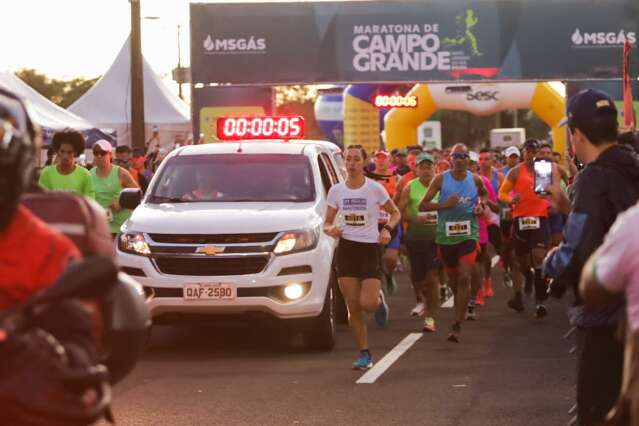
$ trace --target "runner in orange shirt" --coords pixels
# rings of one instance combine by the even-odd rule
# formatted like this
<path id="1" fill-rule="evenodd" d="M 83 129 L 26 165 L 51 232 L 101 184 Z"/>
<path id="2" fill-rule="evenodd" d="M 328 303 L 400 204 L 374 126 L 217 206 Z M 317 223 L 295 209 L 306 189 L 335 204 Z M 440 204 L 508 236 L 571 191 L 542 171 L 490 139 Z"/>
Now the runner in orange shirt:
<path id="1" fill-rule="evenodd" d="M 523 272 L 529 270 L 531 266 L 531 256 L 534 270 L 534 283 L 536 303 L 535 317 L 540 318 L 547 316 L 547 310 L 543 303 L 547 298 L 547 288 L 545 279 L 542 273 L 542 264 L 550 244 L 550 229 L 548 221 L 548 215 L 549 201 L 534 192 L 534 161 L 540 149 L 540 143 L 534 139 L 528 139 L 522 147 L 524 161 L 510 170 L 499 191 L 499 200 L 508 204 L 512 204 L 513 228 L 512 232 L 513 244 L 516 256 L 513 267 L 513 283 L 514 297 L 507 302 L 510 308 L 520 312 L 524 310 L 522 291 L 522 286 L 524 278 Z M 557 182 L 559 178 L 557 169 L 553 163 L 553 182 Z"/>

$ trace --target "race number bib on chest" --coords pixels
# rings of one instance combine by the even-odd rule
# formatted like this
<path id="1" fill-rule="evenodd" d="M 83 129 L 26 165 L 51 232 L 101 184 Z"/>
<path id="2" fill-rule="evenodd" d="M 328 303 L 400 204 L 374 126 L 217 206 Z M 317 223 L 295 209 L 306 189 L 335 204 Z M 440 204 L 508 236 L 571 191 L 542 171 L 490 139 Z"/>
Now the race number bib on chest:
<path id="1" fill-rule="evenodd" d="M 445 222 L 446 230 L 446 236 L 448 237 L 471 236 L 471 221 L 461 221 L 459 222 Z"/>
<path id="2" fill-rule="evenodd" d="M 424 224 L 431 225 L 436 225 L 438 222 L 438 212 L 436 211 L 429 211 L 427 212 L 422 212 L 418 213 L 419 218 L 420 217 L 424 217 L 426 219 L 426 223 Z"/>
<path id="3" fill-rule="evenodd" d="M 520 217 L 519 220 L 519 229 L 522 230 L 532 230 L 539 229 L 540 227 L 540 218 L 538 217 Z"/>
<path id="4" fill-rule="evenodd" d="M 344 224 L 351 226 L 366 226 L 367 220 L 367 211 L 359 211 L 357 212 L 352 212 L 344 213 Z"/>
<path id="5" fill-rule="evenodd" d="M 367 200 L 364 198 L 344 198 L 342 207 L 344 220 L 345 225 L 354 226 L 366 226 L 367 220 Z"/>

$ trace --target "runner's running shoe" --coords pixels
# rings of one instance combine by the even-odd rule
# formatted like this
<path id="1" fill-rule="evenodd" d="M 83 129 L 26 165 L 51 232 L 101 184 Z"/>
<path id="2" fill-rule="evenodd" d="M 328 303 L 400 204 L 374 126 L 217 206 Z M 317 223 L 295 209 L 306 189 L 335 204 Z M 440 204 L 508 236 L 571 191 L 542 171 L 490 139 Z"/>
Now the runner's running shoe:
<path id="1" fill-rule="evenodd" d="M 398 291 L 398 286 L 394 277 L 391 275 L 386 274 L 385 276 L 386 280 L 386 289 L 388 294 L 391 295 L 395 295 Z"/>
<path id="2" fill-rule="evenodd" d="M 389 309 L 385 299 L 384 292 L 380 289 L 380 304 L 378 308 L 374 314 L 374 318 L 378 325 L 382 327 L 387 324 L 389 313 Z"/>
<path id="3" fill-rule="evenodd" d="M 459 339 L 461 332 L 461 324 L 458 322 L 454 322 L 451 327 L 451 331 L 449 333 L 447 340 L 452 342 L 459 343 Z"/>
<path id="4" fill-rule="evenodd" d="M 509 272 L 504 272 L 503 281 L 503 285 L 508 288 L 512 288 L 513 287 L 513 283 L 511 275 Z"/>
<path id="5" fill-rule="evenodd" d="M 482 288 L 480 288 L 477 293 L 475 300 L 475 304 L 479 306 L 483 306 L 484 304 L 484 293 Z"/>
<path id="6" fill-rule="evenodd" d="M 522 294 L 521 292 L 516 292 L 513 297 L 509 300 L 508 301 L 508 307 L 518 312 L 523 312 L 525 308 L 524 307 L 523 301 Z"/>
<path id="7" fill-rule="evenodd" d="M 418 302 L 412 310 L 411 309 L 410 315 L 412 316 L 416 316 L 420 317 L 424 314 L 425 310 L 425 304 L 422 302 Z"/>
<path id="8" fill-rule="evenodd" d="M 484 296 L 488 298 L 494 296 L 494 292 L 492 284 L 492 279 L 490 278 L 486 278 L 483 284 L 483 288 Z"/>
<path id="9" fill-rule="evenodd" d="M 546 307 L 542 304 L 538 304 L 536 307 L 535 316 L 535 318 L 540 319 L 545 318 L 543 317 L 547 316 L 547 311 Z"/>
<path id="10" fill-rule="evenodd" d="M 433 317 L 426 317 L 424 320 L 424 324 L 422 330 L 424 332 L 436 332 L 435 321 Z"/>
<path id="11" fill-rule="evenodd" d="M 475 307 L 470 305 L 468 305 L 465 318 L 467 320 L 476 320 L 476 314 Z"/>
<path id="12" fill-rule="evenodd" d="M 369 369 L 373 366 L 372 357 L 369 351 L 360 351 L 358 359 L 353 363 L 352 368 L 355 370 L 365 370 Z"/>

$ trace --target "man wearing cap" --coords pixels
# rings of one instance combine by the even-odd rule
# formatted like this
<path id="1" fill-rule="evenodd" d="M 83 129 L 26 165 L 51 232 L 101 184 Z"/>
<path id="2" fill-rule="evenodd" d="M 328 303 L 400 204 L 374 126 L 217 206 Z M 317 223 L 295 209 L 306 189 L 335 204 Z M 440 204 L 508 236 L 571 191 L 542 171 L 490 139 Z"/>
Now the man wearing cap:
<path id="1" fill-rule="evenodd" d="M 571 323 L 577 327 L 577 407 L 579 424 L 592 425 L 601 423 L 619 395 L 622 373 L 623 346 L 614 336 L 623 308 L 623 302 L 617 298 L 597 309 L 585 306 L 578 292 L 579 279 L 587 259 L 602 243 L 606 234 L 619 214 L 635 204 L 639 198 L 639 160 L 630 148 L 617 144 L 618 128 L 617 111 L 613 101 L 605 92 L 589 89 L 577 93 L 568 102 L 568 124 L 573 152 L 585 167 L 576 177 L 571 190 L 569 202 L 556 180 L 550 189 L 553 201 L 563 213 L 569 214 L 564 230 L 564 241 L 549 253 L 544 262 L 544 272 L 555 280 L 550 291 L 560 297 L 563 287 L 571 288 L 575 295 L 574 305 L 570 312 Z M 634 229 L 626 229 L 627 238 L 633 238 Z"/>
<path id="2" fill-rule="evenodd" d="M 82 167 L 76 164 L 76 158 L 80 156 L 84 151 L 85 140 L 83 136 L 80 132 L 73 130 L 65 130 L 54 134 L 52 142 L 52 146 L 56 153 L 57 157 L 56 164 L 48 166 L 43 169 L 39 178 L 39 183 L 45 190 L 57 190 L 73 192 L 92 198 L 96 198 L 91 177 L 89 171 Z"/>
<path id="3" fill-rule="evenodd" d="M 512 213 L 512 207 L 508 204 L 502 202 L 501 217 L 502 247 L 501 260 L 503 261 L 504 275 L 504 282 L 506 286 L 512 287 L 512 265 L 513 261 L 512 254 L 512 226 L 513 222 Z M 504 177 L 497 188 L 498 192 L 505 178 L 510 170 L 519 164 L 521 155 L 520 150 L 514 146 L 504 149 L 504 156 L 506 160 L 506 164 L 501 170 Z"/>
<path id="4" fill-rule="evenodd" d="M 90 171 L 91 176 L 95 190 L 96 200 L 107 212 L 107 217 L 110 223 L 110 230 L 112 234 L 117 234 L 122 224 L 127 220 L 131 213 L 130 210 L 121 208 L 119 204 L 119 195 L 123 188 L 139 188 L 139 187 L 129 172 L 122 167 L 112 164 L 112 153 L 113 149 L 110 143 L 105 140 L 98 140 L 93 146 L 94 163 L 95 167 Z"/>
<path id="5" fill-rule="evenodd" d="M 423 316 L 424 320 L 422 332 L 435 332 L 435 316 L 439 303 L 439 281 L 437 263 L 437 247 L 435 240 L 438 218 L 437 211 L 419 212 L 419 205 L 427 191 L 434 176 L 434 159 L 429 153 L 421 153 L 416 158 L 416 169 L 418 177 L 408 183 L 402 192 L 398 206 L 408 224 L 405 239 L 411 267 L 411 279 L 415 293 L 417 303 L 411 314 Z"/>
<path id="6" fill-rule="evenodd" d="M 472 267 L 476 262 L 479 246 L 478 224 L 477 216 L 483 214 L 487 191 L 480 177 L 468 171 L 469 154 L 465 144 L 458 143 L 452 148 L 451 158 L 453 162 L 453 169 L 434 178 L 419 206 L 419 211 L 427 212 L 438 210 L 438 222 L 436 236 L 439 258 L 448 273 L 454 295 L 455 311 L 455 319 L 448 336 L 449 341 L 459 343 L 461 331 L 461 323 L 465 320 L 470 293 Z M 432 201 L 438 193 L 440 194 L 438 202 Z"/>
<path id="7" fill-rule="evenodd" d="M 508 302 L 509 307 L 518 312 L 523 312 L 524 308 L 522 293 L 522 287 L 525 275 L 532 266 L 534 270 L 534 284 L 536 304 L 535 318 L 543 318 L 548 314 L 544 303 L 547 298 L 547 285 L 541 269 L 542 263 L 550 246 L 550 229 L 548 221 L 548 212 L 549 202 L 534 191 L 534 161 L 539 151 L 540 145 L 536 139 L 529 139 L 523 144 L 524 161 L 510 170 L 499 191 L 499 200 L 512 206 L 513 225 L 512 232 L 512 240 L 516 258 L 513 270 L 513 285 L 514 295 Z M 558 170 L 553 163 L 552 168 L 552 182 L 558 182 Z"/>

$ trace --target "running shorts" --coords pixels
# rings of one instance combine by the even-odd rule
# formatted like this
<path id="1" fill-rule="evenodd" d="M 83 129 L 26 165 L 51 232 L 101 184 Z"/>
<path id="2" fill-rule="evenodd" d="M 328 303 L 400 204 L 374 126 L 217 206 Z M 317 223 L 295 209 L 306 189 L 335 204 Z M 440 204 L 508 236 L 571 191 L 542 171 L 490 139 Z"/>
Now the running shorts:
<path id="1" fill-rule="evenodd" d="M 353 241 L 344 239 L 340 239 L 338 244 L 337 253 L 337 260 L 336 264 L 337 268 L 337 278 L 346 277 L 362 279 L 381 279 L 382 275 L 382 266 L 381 257 L 382 249 L 380 245 L 376 243 L 366 243 Z"/>
<path id="2" fill-rule="evenodd" d="M 498 225 L 492 224 L 488 226 L 489 241 L 493 246 L 497 254 L 501 254 L 502 240 L 502 234 Z"/>
<path id="3" fill-rule="evenodd" d="M 446 269 L 453 269 L 458 267 L 460 262 L 472 265 L 475 264 L 478 252 L 480 248 L 478 242 L 475 240 L 467 240 L 460 243 L 452 245 L 438 245 L 438 250 L 439 258 Z"/>
<path id="4" fill-rule="evenodd" d="M 412 282 L 415 283 L 420 282 L 425 280 L 430 270 L 437 266 L 437 244 L 431 240 L 412 238 L 407 235 L 405 241 L 410 263 L 411 272 L 410 273 Z"/>
<path id="5" fill-rule="evenodd" d="M 501 225 L 502 236 L 505 240 L 506 239 L 510 238 L 512 235 L 513 220 L 503 220 L 502 218 Z"/>
<path id="6" fill-rule="evenodd" d="M 541 217 L 533 219 L 538 219 L 538 223 L 534 225 L 524 224 L 521 221 L 529 218 L 518 218 L 513 221 L 513 246 L 517 255 L 522 256 L 529 254 L 533 248 L 541 248 L 548 249 L 550 242 L 550 227 L 547 218 Z M 529 229 L 522 229 L 522 227 L 527 228 Z"/>

